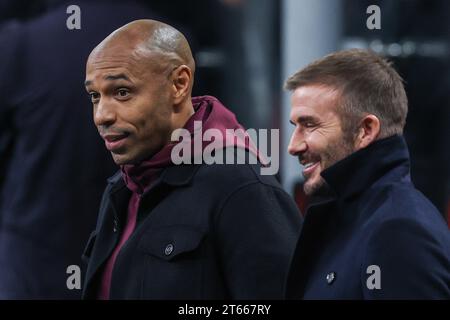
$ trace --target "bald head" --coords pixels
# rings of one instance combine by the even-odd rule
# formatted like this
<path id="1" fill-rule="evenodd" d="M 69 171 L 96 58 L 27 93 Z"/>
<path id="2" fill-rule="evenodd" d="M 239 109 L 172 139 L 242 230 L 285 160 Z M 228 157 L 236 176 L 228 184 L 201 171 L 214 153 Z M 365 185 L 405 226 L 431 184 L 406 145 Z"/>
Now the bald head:
<path id="1" fill-rule="evenodd" d="M 137 20 L 123 26 L 112 33 L 99 44 L 90 54 L 89 60 L 100 57 L 113 51 L 120 50 L 120 52 L 128 53 L 135 59 L 148 59 L 159 69 L 171 69 L 180 65 L 187 65 L 193 74 L 195 70 L 195 64 L 189 44 L 183 34 L 171 26 L 155 20 Z"/>
<path id="2" fill-rule="evenodd" d="M 195 112 L 192 103 L 191 97 L 195 64 L 187 41 L 181 33 L 169 25 L 153 20 L 139 20 L 130 23 L 113 32 L 92 51 L 87 61 L 85 86 L 93 105 L 94 123 L 117 164 L 132 164 L 150 158 L 170 142 L 171 133 L 176 129 L 181 128 Z"/>

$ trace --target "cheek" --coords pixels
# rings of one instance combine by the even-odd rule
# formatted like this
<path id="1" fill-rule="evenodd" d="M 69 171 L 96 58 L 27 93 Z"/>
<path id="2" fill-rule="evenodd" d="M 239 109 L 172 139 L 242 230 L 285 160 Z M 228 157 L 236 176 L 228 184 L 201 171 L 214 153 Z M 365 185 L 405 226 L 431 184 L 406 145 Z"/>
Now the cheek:
<path id="1" fill-rule="evenodd" d="M 133 107 L 134 111 L 134 117 L 136 126 L 143 130 L 147 131 L 156 126 L 161 120 L 161 105 L 157 102 L 151 100 L 149 96 L 145 96 L 137 100 Z"/>
<path id="2" fill-rule="evenodd" d="M 157 141 L 161 139 L 165 140 L 168 135 L 170 135 L 171 123 L 171 117 L 170 113 L 160 110 L 165 106 L 159 106 L 161 109 L 155 109 L 145 115 L 141 121 L 140 119 L 140 125 L 143 131 L 143 135 L 145 139 L 149 140 L 149 139 Z"/>
<path id="3" fill-rule="evenodd" d="M 315 153 L 319 153 L 325 149 L 326 149 L 328 140 L 326 136 L 321 133 L 321 132 L 317 130 L 308 134 L 305 140 L 306 141 L 311 152 Z"/>
<path id="4" fill-rule="evenodd" d="M 163 135 L 168 126 L 170 128 L 171 119 L 170 106 L 170 101 L 168 101 L 166 91 L 153 88 L 147 88 L 147 90 L 143 90 L 141 94 L 135 100 L 133 104 L 135 124 L 141 137 L 148 140 L 149 138 L 158 140 L 158 135 Z"/>

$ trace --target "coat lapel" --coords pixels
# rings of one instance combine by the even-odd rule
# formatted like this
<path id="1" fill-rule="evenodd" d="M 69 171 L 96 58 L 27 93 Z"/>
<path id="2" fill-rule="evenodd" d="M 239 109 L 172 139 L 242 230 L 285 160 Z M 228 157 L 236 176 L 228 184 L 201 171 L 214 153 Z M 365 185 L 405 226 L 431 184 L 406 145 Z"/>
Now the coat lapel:
<path id="1" fill-rule="evenodd" d="M 97 237 L 93 249 L 86 273 L 85 286 L 85 292 L 82 294 L 88 298 L 95 298 L 96 288 L 91 288 L 93 279 L 96 275 L 112 252 L 114 248 L 119 240 L 121 231 L 123 228 L 126 217 L 127 208 L 131 193 L 121 182 L 116 182 L 111 188 L 109 193 L 106 195 L 107 199 L 105 206 L 101 210 L 100 214 L 101 218 L 99 222 Z"/>

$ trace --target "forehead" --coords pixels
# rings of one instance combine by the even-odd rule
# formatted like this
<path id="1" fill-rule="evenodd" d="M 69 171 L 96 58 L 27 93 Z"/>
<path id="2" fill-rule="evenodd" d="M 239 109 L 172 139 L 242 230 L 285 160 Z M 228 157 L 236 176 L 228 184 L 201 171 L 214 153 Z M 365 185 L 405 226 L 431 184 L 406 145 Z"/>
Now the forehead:
<path id="1" fill-rule="evenodd" d="M 336 114 L 337 110 L 336 110 L 339 99 L 339 93 L 335 89 L 322 85 L 311 85 L 307 86 L 298 87 L 292 94 L 291 99 L 291 117 L 297 117 L 301 115 L 315 116 L 320 118 L 332 114 Z"/>
<path id="2" fill-rule="evenodd" d="M 118 44 L 120 45 L 111 45 L 98 47 L 92 52 L 87 61 L 86 68 L 86 81 L 91 82 L 98 81 L 106 77 L 110 74 L 125 74 L 127 77 L 136 81 L 142 80 L 149 76 L 149 74 L 153 74 L 152 62 L 150 58 L 142 56 L 136 53 L 135 47 L 126 46 Z"/>

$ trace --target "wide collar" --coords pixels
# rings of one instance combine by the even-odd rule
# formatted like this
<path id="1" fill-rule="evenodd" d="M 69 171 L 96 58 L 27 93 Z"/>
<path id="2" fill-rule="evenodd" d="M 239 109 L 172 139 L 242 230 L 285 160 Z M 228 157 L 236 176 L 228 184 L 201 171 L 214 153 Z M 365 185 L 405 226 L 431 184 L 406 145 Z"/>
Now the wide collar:
<path id="1" fill-rule="evenodd" d="M 384 181 L 389 182 L 402 179 L 409 176 L 410 165 L 408 148 L 403 137 L 398 135 L 379 140 L 339 161 L 330 167 L 324 170 L 321 175 L 327 183 L 335 195 L 340 199 L 349 197 L 360 193 L 368 189 L 378 181 Z"/>
<path id="2" fill-rule="evenodd" d="M 190 165 L 177 165 L 168 167 L 164 169 L 158 179 L 157 178 L 153 185 L 156 185 L 160 183 L 164 183 L 170 186 L 181 186 L 189 184 L 194 176 L 200 165 Z M 118 172 L 108 179 L 108 183 L 111 185 L 111 189 L 110 193 L 112 194 L 126 187 L 125 183 L 123 179 L 122 172 L 119 170 Z"/>

